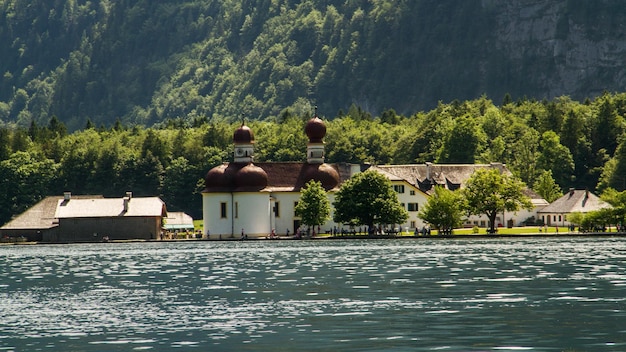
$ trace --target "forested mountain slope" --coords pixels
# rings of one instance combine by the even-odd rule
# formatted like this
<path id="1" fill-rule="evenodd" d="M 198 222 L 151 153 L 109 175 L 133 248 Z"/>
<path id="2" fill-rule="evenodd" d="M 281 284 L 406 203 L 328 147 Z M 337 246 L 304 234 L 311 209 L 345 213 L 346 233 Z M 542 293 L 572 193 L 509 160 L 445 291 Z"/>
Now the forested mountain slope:
<path id="1" fill-rule="evenodd" d="M 275 116 L 288 107 L 299 113 L 316 104 L 329 115 L 354 104 L 375 115 L 389 108 L 404 114 L 435 108 L 438 101 L 474 99 L 484 94 L 498 102 L 508 92 L 514 100 L 524 97 L 539 99 L 568 95 L 574 99 L 597 96 L 604 90 L 622 92 L 626 86 L 626 28 L 623 24 L 626 6 L 615 0 L 578 1 L 562 0 L 459 1 L 455 0 L 298 0 L 133 0 L 0 0 L 0 121 L 27 126 L 32 120 L 45 125 L 55 115 L 72 130 L 84 127 L 88 119 L 97 125 L 111 126 L 117 118 L 125 123 L 150 125 L 169 119 L 239 119 L 241 114 L 257 120 Z"/>

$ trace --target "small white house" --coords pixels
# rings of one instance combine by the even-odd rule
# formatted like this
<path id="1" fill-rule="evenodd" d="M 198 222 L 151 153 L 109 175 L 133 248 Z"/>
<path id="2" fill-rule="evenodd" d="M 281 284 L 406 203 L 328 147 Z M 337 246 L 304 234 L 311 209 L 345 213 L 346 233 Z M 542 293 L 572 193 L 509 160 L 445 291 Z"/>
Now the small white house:
<path id="1" fill-rule="evenodd" d="M 598 196 L 587 190 L 580 190 L 570 189 L 567 193 L 538 212 L 539 219 L 543 220 L 543 223 L 549 226 L 567 226 L 571 225 L 567 218 L 569 214 L 576 212 L 585 213 L 605 208 L 610 208 L 611 205 L 601 200 Z"/>

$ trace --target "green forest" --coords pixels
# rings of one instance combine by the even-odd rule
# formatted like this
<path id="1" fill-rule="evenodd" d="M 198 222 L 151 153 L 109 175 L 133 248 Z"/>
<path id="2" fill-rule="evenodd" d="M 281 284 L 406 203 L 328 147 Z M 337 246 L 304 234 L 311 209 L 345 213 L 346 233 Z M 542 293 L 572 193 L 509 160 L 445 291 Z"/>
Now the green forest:
<path id="1" fill-rule="evenodd" d="M 43 125 L 54 114 L 72 130 L 82 128 L 86 119 L 110 127 L 117 118 L 128 124 L 150 125 L 171 118 L 190 120 L 198 117 L 234 121 L 243 113 L 253 120 L 277 116 L 286 108 L 296 108 L 303 101 L 313 101 L 325 111 L 345 110 L 353 103 L 375 113 L 390 108 L 409 113 L 418 112 L 421 101 L 430 101 L 431 108 L 440 99 L 483 94 L 469 81 L 479 78 L 477 73 L 462 78 L 463 84 L 450 85 L 442 75 L 449 72 L 451 65 L 440 65 L 450 52 L 447 31 L 451 30 L 459 45 L 455 50 L 469 59 L 481 49 L 465 41 L 472 31 L 489 32 L 478 28 L 468 32 L 466 25 L 481 26 L 482 9 L 471 2 L 446 2 L 379 0 L 375 1 L 211 0 L 118 1 L 54 0 L 0 0 L 0 91 L 0 120 L 26 126 L 33 120 Z M 438 20 L 451 14 L 445 28 L 436 29 Z M 458 66 L 460 76 L 465 67 Z M 390 35 L 398 40 L 388 40 Z"/>
<path id="2" fill-rule="evenodd" d="M 620 191 L 626 189 L 626 144 L 625 133 L 626 94 L 607 94 L 578 103 L 567 97 L 544 101 L 524 100 L 513 101 L 507 98 L 498 106 L 484 96 L 475 100 L 440 103 L 435 109 L 406 116 L 387 109 L 377 117 L 354 105 L 337 116 L 321 116 L 327 123 L 325 142 L 327 162 L 386 164 L 425 163 L 480 163 L 503 162 L 531 188 L 550 201 L 572 186 L 600 192 L 610 187 Z M 161 196 L 170 211 L 184 211 L 197 218 L 201 218 L 201 193 L 204 177 L 211 168 L 223 162 L 232 160 L 232 135 L 241 122 L 218 122 L 199 119 L 186 123 L 179 119 L 168 120 L 155 127 L 128 126 L 118 121 L 111 128 L 99 127 L 88 121 L 82 129 L 70 133 L 62 122 L 53 116 L 44 126 L 33 122 L 26 128 L 0 128 L 0 222 L 7 221 L 47 195 L 61 195 L 65 190 L 77 194 L 100 194 L 120 197 L 128 190 L 139 196 Z M 307 139 L 303 128 L 314 113 L 314 106 L 310 105 L 307 113 L 299 114 L 287 110 L 275 119 L 246 122 L 255 134 L 255 161 L 305 161 Z"/>
<path id="3" fill-rule="evenodd" d="M 567 95 L 577 100 L 598 96 L 602 90 L 621 91 L 622 86 L 610 80 L 624 75 L 608 68 L 624 66 L 607 57 L 593 62 L 604 67 L 585 67 L 602 85 L 598 91 L 596 81 L 579 82 L 587 91 L 553 93 L 548 88 L 548 81 L 564 79 L 555 75 L 563 60 L 561 56 L 540 56 L 542 52 L 532 40 L 521 43 L 529 54 L 520 58 L 505 49 L 509 43 L 497 43 L 504 36 L 496 21 L 506 6 L 490 1 L 370 0 L 366 1 L 324 0 L 132 0 L 0 0 L 0 120 L 1 124 L 28 127 L 32 121 L 45 126 L 54 115 L 72 131 L 82 129 L 88 119 L 98 126 L 112 127 L 118 118 L 124 125 L 151 126 L 169 119 L 222 121 L 233 122 L 242 114 L 255 121 L 278 116 L 287 109 L 298 112 L 311 101 L 329 114 L 338 114 L 354 104 L 375 115 L 391 109 L 406 115 L 435 108 L 439 102 L 477 99 L 484 94 L 499 101 L 508 92 L 515 100 L 526 96 L 541 100 Z M 582 6 L 578 1 L 558 1 L 560 12 L 554 40 L 566 41 L 573 28 L 583 28 L 586 42 L 596 42 L 598 37 L 621 40 L 620 27 L 612 25 L 626 14 L 626 8 L 612 1 L 601 0 Z"/>

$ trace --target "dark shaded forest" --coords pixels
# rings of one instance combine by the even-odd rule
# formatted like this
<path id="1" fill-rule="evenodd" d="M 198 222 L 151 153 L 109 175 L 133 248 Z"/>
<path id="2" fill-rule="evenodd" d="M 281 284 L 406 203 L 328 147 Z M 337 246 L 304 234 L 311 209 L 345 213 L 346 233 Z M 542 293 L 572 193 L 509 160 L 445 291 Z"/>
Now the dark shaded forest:
<path id="1" fill-rule="evenodd" d="M 440 104 L 433 110 L 405 116 L 390 109 L 376 117 L 354 105 L 343 114 L 323 117 L 327 123 L 326 162 L 369 163 L 373 164 L 444 163 L 480 163 L 503 162 L 530 187 L 550 201 L 571 187 L 601 191 L 610 187 L 620 191 L 626 189 L 626 144 L 625 133 L 626 94 L 607 94 L 592 100 L 576 102 L 567 97 L 544 101 L 506 99 L 500 107 L 484 97 L 475 100 Z M 28 128 L 0 128 L 0 215 L 0 222 L 7 221 L 47 195 L 61 195 L 65 190 L 77 194 L 100 194 L 120 197 L 128 190 L 139 196 L 161 196 L 170 211 L 184 211 L 197 218 L 201 218 L 201 193 L 204 175 L 213 167 L 232 158 L 232 135 L 241 122 L 212 122 L 200 119 L 187 123 L 179 119 L 168 120 L 155 127 L 126 126 L 118 121 L 112 128 L 97 127 L 89 121 L 81 130 L 70 133 L 62 122 L 53 116 L 45 126 L 32 122 Z M 314 112 L 312 106 L 306 114 L 297 114 L 287 110 L 274 120 L 246 122 L 255 133 L 255 161 L 305 161 L 307 139 L 303 128 Z"/>
<path id="2" fill-rule="evenodd" d="M 32 121 L 44 126 L 54 115 L 72 131 L 83 128 L 87 120 L 110 129 L 118 118 L 124 125 L 150 126 L 170 119 L 222 121 L 233 122 L 243 114 L 254 121 L 275 118 L 287 109 L 303 115 L 311 103 L 332 114 L 342 114 L 353 104 L 377 116 L 389 108 L 406 115 L 435 108 L 439 102 L 477 99 L 484 94 L 499 101 L 507 92 L 516 100 L 528 97 L 540 100 L 566 95 L 578 100 L 597 97 L 604 90 L 621 92 L 626 85 L 614 80 L 624 76 L 620 43 L 623 27 L 611 25 L 626 15 L 626 8 L 608 0 L 599 0 L 590 4 L 573 1 L 506 2 L 480 1 L 377 0 L 361 1 L 226 0 L 98 1 L 76 0 L 0 0 L 0 122 L 27 128 Z M 585 47 L 600 40 L 613 49 L 598 59 L 583 54 L 603 49 Z M 541 29 L 549 36 L 541 39 L 533 28 Z M 571 55 L 558 48 L 572 48 Z M 589 72 L 582 77 L 568 75 Z"/>

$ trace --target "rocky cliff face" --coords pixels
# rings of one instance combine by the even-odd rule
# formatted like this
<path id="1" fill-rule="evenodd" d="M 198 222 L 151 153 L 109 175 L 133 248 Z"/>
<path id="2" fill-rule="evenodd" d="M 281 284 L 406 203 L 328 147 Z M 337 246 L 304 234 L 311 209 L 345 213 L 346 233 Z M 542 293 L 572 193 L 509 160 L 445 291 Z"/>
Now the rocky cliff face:
<path id="1" fill-rule="evenodd" d="M 482 4 L 483 8 L 495 14 L 494 48 L 505 57 L 510 68 L 502 78 L 520 82 L 521 93 L 534 96 L 541 91 L 546 99 L 562 95 L 569 95 L 576 99 L 594 96 L 605 90 L 614 91 L 623 91 L 626 87 L 626 26 L 625 7 L 617 1 L 595 1 L 589 2 L 571 1 L 530 0 L 504 1 L 484 0 Z"/>

